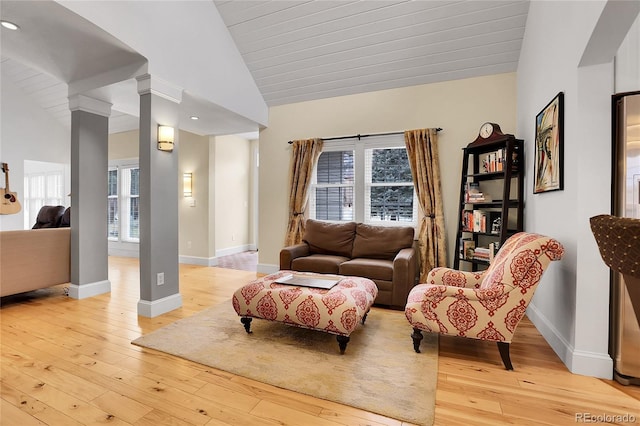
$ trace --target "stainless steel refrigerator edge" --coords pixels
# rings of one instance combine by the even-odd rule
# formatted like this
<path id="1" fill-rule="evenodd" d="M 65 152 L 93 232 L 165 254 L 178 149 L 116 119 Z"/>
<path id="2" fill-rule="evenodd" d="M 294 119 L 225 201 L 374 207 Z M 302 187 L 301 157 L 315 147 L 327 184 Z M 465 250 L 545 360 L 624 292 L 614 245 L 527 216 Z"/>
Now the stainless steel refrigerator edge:
<path id="1" fill-rule="evenodd" d="M 614 95 L 614 152 L 615 158 L 613 170 L 613 214 L 617 216 L 635 218 L 640 219 L 640 92 Z M 610 351 L 614 361 L 614 378 L 619 382 L 626 385 L 631 384 L 640 385 L 640 323 L 634 312 L 622 274 L 613 271 L 611 302 L 611 330 Z"/>

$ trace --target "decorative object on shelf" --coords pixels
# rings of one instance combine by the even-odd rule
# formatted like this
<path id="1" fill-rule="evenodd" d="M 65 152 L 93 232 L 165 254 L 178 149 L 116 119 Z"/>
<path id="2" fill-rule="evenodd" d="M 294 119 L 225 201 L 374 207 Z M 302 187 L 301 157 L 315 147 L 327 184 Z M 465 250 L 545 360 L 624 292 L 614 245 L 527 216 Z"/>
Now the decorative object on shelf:
<path id="1" fill-rule="evenodd" d="M 534 193 L 539 193 L 563 189 L 563 157 L 564 153 L 563 144 L 563 135 L 564 97 L 563 92 L 559 92 L 543 109 L 536 117 L 535 138 L 534 177 Z"/>
<path id="2" fill-rule="evenodd" d="M 493 220 L 491 226 L 491 233 L 494 234 L 499 234 L 501 230 L 501 217 L 499 216 Z"/>
<path id="3" fill-rule="evenodd" d="M 157 146 L 158 150 L 170 152 L 173 151 L 174 143 L 174 128 L 169 126 L 159 125 L 158 128 L 158 144 Z"/>
<path id="4" fill-rule="evenodd" d="M 487 267 L 491 262 L 497 248 L 509 237 L 523 229 L 523 211 L 524 187 L 522 166 L 523 141 L 501 131 L 496 123 L 484 123 L 481 127 L 477 138 L 464 149 L 460 193 L 460 211 L 454 263 L 454 268 L 459 270 L 461 262 L 473 271 Z"/>
<path id="5" fill-rule="evenodd" d="M 7 163 L 2 163 L 2 170 L 5 175 L 5 188 L 0 188 L 0 193 L 2 194 L 2 198 L 0 201 L 0 214 L 13 214 L 18 213 L 21 209 L 21 205 L 18 199 L 17 193 L 10 190 L 9 181 L 9 168 Z"/>
<path id="6" fill-rule="evenodd" d="M 475 141 L 474 141 L 469 145 L 475 145 L 475 146 L 486 143 L 492 142 L 496 140 L 501 139 L 505 137 L 505 135 L 498 124 L 489 122 L 486 122 L 480 127 L 478 135 Z"/>

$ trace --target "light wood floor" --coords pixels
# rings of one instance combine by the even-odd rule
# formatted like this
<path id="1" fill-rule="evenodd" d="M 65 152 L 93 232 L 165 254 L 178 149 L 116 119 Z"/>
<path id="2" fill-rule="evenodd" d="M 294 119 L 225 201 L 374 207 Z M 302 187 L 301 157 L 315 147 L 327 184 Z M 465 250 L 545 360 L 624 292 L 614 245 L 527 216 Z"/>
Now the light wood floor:
<path id="1" fill-rule="evenodd" d="M 167 355 L 131 345 L 130 341 L 146 333 L 230 298 L 232 291 L 257 275 L 253 272 L 180 265 L 182 308 L 152 319 L 137 316 L 138 288 L 138 265 L 135 259 L 110 258 L 109 277 L 112 284 L 112 293 L 78 301 L 65 297 L 64 286 L 3 298 L 0 311 L 1 329 L 1 388 L 0 423 L 7 426 L 40 424 L 65 425 L 113 424 L 118 425 L 302 425 L 306 426 L 371 425 L 403 425 L 395 420 L 269 386 Z M 570 374 L 530 322 L 524 319 L 511 346 L 515 372 L 503 370 L 495 343 L 441 337 L 436 404 L 436 425 L 442 425 L 570 425 L 576 423 L 576 413 L 634 415 L 640 423 L 640 387 L 622 387 L 614 382 Z M 407 350 L 412 350 L 409 325 L 407 331 Z"/>

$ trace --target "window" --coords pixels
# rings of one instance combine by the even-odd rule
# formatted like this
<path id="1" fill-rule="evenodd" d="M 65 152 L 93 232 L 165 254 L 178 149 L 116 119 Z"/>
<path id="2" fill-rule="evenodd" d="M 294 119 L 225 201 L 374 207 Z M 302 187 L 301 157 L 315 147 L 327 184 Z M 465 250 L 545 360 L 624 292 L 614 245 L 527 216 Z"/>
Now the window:
<path id="1" fill-rule="evenodd" d="M 43 172 L 25 173 L 24 182 L 24 207 L 25 211 L 24 218 L 25 222 L 24 225 L 25 229 L 29 229 L 35 224 L 37 216 L 42 206 L 47 205 L 57 206 L 58 205 L 64 205 L 64 169 L 56 170 Z"/>
<path id="2" fill-rule="evenodd" d="M 391 226 L 396 225 L 413 226 L 417 225 L 417 201 L 415 197 L 412 177 L 403 137 L 402 135 L 368 137 L 367 139 L 325 143 L 323 151 L 319 158 L 309 197 L 309 217 L 320 220 L 337 221 L 353 221 Z"/>
<path id="3" fill-rule="evenodd" d="M 113 241 L 135 242 L 139 242 L 140 231 L 139 216 L 139 167 L 136 165 L 122 165 L 110 167 L 108 171 L 108 238 Z"/>
<path id="4" fill-rule="evenodd" d="M 413 223 L 415 215 L 414 208 L 414 188 L 406 148 L 396 148 L 370 149 L 365 150 L 365 222 L 383 221 L 393 221 Z"/>
<path id="5" fill-rule="evenodd" d="M 119 236 L 118 213 L 118 168 L 110 168 L 108 171 L 108 238 L 111 239 L 117 240 Z"/>
<path id="6" fill-rule="evenodd" d="M 334 151 L 332 152 L 323 152 L 319 158 L 316 174 L 315 197 L 315 218 L 321 220 L 344 221 L 354 221 L 353 208 L 354 182 L 354 158 L 353 151 Z"/>

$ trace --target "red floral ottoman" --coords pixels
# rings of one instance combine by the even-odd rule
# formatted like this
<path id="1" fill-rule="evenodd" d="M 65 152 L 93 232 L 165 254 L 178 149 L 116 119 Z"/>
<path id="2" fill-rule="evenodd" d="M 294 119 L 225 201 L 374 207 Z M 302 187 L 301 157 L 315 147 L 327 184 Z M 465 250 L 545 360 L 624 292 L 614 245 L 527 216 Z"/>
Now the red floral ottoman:
<path id="1" fill-rule="evenodd" d="M 378 289 L 374 282 L 366 278 L 356 277 L 342 277 L 338 283 L 329 290 L 310 287 L 302 287 L 277 283 L 275 281 L 293 272 L 291 271 L 281 271 L 253 281 L 235 291 L 232 300 L 233 306 L 247 332 L 251 334 L 250 327 L 252 317 L 281 322 L 285 324 L 321 331 L 337 335 L 340 352 L 344 353 L 351 333 L 361 321 L 363 325 L 367 315 L 377 295 Z M 310 277 L 320 275 L 308 273 Z M 295 271 L 296 276 L 302 274 Z"/>

